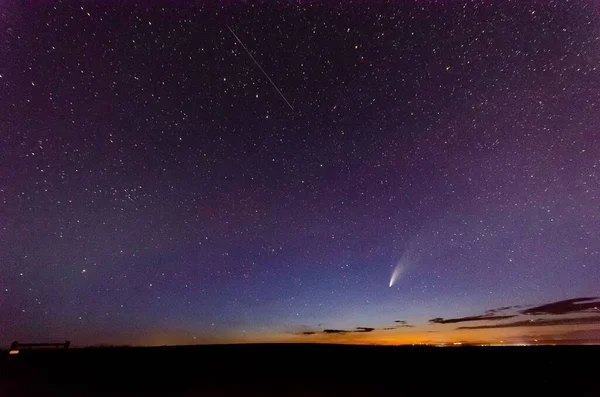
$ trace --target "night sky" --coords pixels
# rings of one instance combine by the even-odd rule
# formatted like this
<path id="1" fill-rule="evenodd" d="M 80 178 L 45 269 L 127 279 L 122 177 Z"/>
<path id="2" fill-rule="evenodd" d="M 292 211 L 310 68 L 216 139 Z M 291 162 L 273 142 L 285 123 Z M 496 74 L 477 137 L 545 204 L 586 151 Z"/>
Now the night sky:
<path id="1" fill-rule="evenodd" d="M 0 1 L 0 343 L 70 339 L 75 345 L 106 344 L 142 345 L 272 341 L 384 343 L 556 340 L 600 341 L 600 235 L 600 3 L 596 1 L 313 1 L 196 3 L 150 1 L 127 5 L 115 1 L 53 2 Z"/>

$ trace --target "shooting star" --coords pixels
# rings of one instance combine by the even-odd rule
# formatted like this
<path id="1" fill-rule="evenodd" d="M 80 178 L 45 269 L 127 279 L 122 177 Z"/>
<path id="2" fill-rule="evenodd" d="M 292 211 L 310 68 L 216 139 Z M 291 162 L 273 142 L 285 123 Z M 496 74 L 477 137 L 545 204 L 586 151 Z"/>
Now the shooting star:
<path id="1" fill-rule="evenodd" d="M 259 68 L 271 84 L 276 90 L 293 112 L 295 110 L 279 89 L 274 83 L 261 66 L 240 39 L 231 28 L 229 25 L 226 25 L 229 30 L 236 39 L 244 49 L 254 62 Z"/>

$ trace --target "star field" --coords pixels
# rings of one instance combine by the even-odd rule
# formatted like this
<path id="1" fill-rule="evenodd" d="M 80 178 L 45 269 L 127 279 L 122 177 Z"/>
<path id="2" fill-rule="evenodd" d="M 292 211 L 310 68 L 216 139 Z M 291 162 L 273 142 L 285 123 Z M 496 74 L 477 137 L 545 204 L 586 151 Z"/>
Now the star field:
<path id="1" fill-rule="evenodd" d="M 288 340 L 307 329 L 358 329 L 356 337 L 376 334 L 371 329 L 406 320 L 415 327 L 392 331 L 385 337 L 424 333 L 430 318 L 475 315 L 493 307 L 542 303 L 598 294 L 600 282 L 600 9 L 597 1 L 478 1 L 222 3 L 190 6 L 157 1 L 125 5 L 114 2 L 4 2 L 0 10 L 0 343 L 29 339 L 68 338 L 80 344 L 112 343 L 155 344 Z M 388 287 L 393 268 L 400 263 L 404 270 L 393 287 Z M 272 81 L 273 85 L 228 29 L 229 25 Z"/>

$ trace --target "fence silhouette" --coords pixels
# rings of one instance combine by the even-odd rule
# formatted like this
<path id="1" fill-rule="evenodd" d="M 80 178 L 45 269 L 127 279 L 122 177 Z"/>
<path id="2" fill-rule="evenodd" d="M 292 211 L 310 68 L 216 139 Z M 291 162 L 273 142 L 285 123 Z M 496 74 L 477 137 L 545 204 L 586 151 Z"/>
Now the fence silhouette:
<path id="1" fill-rule="evenodd" d="M 10 347 L 10 352 L 17 352 L 22 349 L 53 348 L 62 348 L 67 349 L 70 345 L 70 341 L 66 341 L 63 343 L 20 343 L 17 341 L 13 341 Z"/>

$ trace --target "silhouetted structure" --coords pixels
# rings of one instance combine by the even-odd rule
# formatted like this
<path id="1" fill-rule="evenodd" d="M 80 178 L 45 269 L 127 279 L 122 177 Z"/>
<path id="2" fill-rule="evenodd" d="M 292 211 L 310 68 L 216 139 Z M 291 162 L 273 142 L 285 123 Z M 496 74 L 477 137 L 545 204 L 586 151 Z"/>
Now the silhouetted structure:
<path id="1" fill-rule="evenodd" d="M 20 349 L 45 348 L 48 347 L 63 348 L 67 349 L 70 345 L 70 341 L 66 341 L 63 343 L 20 343 L 17 341 L 13 341 L 10 347 L 10 351 L 17 351 Z"/>

